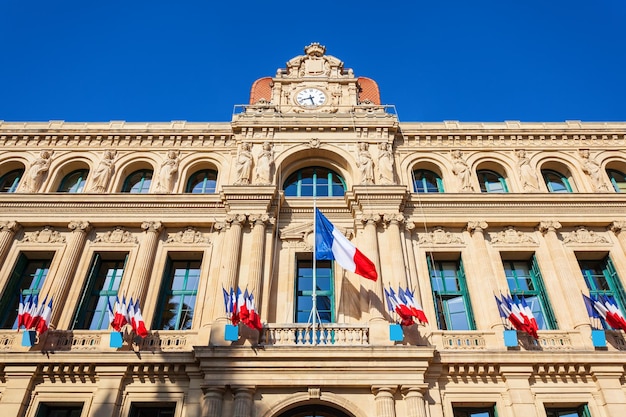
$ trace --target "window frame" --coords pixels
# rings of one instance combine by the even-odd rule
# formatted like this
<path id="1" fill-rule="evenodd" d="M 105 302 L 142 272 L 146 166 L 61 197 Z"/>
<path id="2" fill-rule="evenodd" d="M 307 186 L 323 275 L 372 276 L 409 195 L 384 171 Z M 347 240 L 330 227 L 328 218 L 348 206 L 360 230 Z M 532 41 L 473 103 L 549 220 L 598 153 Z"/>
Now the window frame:
<path id="1" fill-rule="evenodd" d="M 59 185 L 56 192 L 67 193 L 81 193 L 84 189 L 88 175 L 89 175 L 89 169 L 84 168 L 74 170 L 64 176 Z M 66 184 L 74 175 L 78 175 L 78 181 L 68 188 Z M 66 191 L 62 188 L 67 188 Z"/>
<path id="2" fill-rule="evenodd" d="M 481 169 L 476 171 L 479 182 L 481 192 L 486 193 L 507 193 L 509 192 L 507 183 L 506 178 L 499 173 L 495 171 L 487 169 Z M 502 190 L 498 190 L 490 191 L 487 185 L 492 183 L 500 184 Z M 486 178 L 487 176 L 491 176 L 495 177 L 496 181 L 490 181 L 488 182 Z"/>
<path id="3" fill-rule="evenodd" d="M 7 172 L 0 177 L 0 193 L 14 193 L 17 191 L 20 182 L 24 174 L 25 169 L 21 168 L 17 168 Z M 16 175 L 12 180 L 11 186 L 6 187 L 6 191 L 3 191 L 3 187 L 5 187 L 7 181 L 10 177 L 11 173 L 12 174 Z"/>
<path id="4" fill-rule="evenodd" d="M 614 169 L 607 169 L 606 171 L 609 178 L 614 189 L 618 193 L 626 193 L 626 174 L 620 170 Z M 617 181 L 615 178 L 616 174 L 624 178 L 620 181 Z"/>
<path id="5" fill-rule="evenodd" d="M 438 329 L 443 330 L 463 331 L 468 330 L 476 330 L 476 324 L 472 309 L 471 302 L 466 280 L 462 259 L 452 260 L 438 260 L 428 255 L 428 261 L 429 275 Z M 450 306 L 446 301 L 458 299 L 460 296 L 464 307 L 467 329 L 453 328 L 453 323 L 450 310 Z M 454 271 L 458 289 L 454 290 L 447 290 L 446 285 L 446 276 L 443 272 L 453 270 Z M 438 277 L 441 281 L 444 291 L 439 290 L 439 285 L 435 285 L 435 281 Z M 444 264 L 449 265 L 454 265 L 454 269 L 444 268 Z M 438 270 L 439 276 L 434 275 Z"/>
<path id="6" fill-rule="evenodd" d="M 583 277 L 586 286 L 591 296 L 605 295 L 609 295 L 613 297 L 622 311 L 626 311 L 626 294 L 624 287 L 610 256 L 607 254 L 603 259 L 577 259 L 581 273 Z M 592 274 L 588 273 L 583 267 L 583 263 L 587 264 L 594 263 L 601 267 L 602 276 L 606 281 L 608 289 L 603 290 L 597 288 L 596 281 L 592 278 Z M 600 320 L 604 329 L 610 329 L 604 320 Z"/>
<path id="7" fill-rule="evenodd" d="M 539 326 L 539 330 L 554 330 L 558 328 L 558 324 L 550 303 L 536 257 L 533 255 L 530 260 L 514 259 L 502 259 L 503 267 L 508 288 L 511 295 L 520 298 L 524 298 L 531 309 Z M 512 277 L 516 283 L 525 278 L 519 278 L 515 277 L 517 269 L 514 264 L 524 264 L 528 273 L 528 278 L 534 289 L 524 289 L 520 290 L 518 284 L 518 288 L 511 288 L 511 280 L 508 272 L 510 271 L 514 276 Z M 533 303 L 530 298 L 536 298 L 539 305 L 539 309 L 533 308 Z M 536 314 L 538 310 L 542 316 Z M 510 264 L 508 270 L 506 264 Z M 531 287 L 527 284 L 526 287 Z"/>
<path id="8" fill-rule="evenodd" d="M 431 170 L 425 169 L 414 169 L 412 172 L 413 188 L 415 193 L 428 193 L 432 194 L 443 193 L 445 192 L 442 177 L 435 172 Z M 423 174 L 430 174 L 434 179 L 435 186 L 438 191 L 434 191 L 434 187 L 428 187 L 428 180 Z M 418 181 L 422 182 L 423 189 L 418 188 Z M 421 174 L 422 179 L 418 179 L 418 173 Z M 429 191 L 429 189 L 433 189 L 433 191 Z"/>
<path id="9" fill-rule="evenodd" d="M 137 194 L 145 194 L 149 193 L 152 183 L 154 172 L 152 169 L 139 169 L 126 176 L 121 191 L 122 193 Z M 137 175 L 142 175 L 138 182 L 131 183 L 132 178 Z M 133 190 L 137 184 L 141 184 L 138 192 Z M 148 181 L 148 185 L 145 189 L 145 181 Z M 149 173 L 149 179 L 147 177 Z"/>
<path id="10" fill-rule="evenodd" d="M 192 329 L 198 298 L 198 291 L 202 275 L 202 267 L 203 255 L 199 252 L 185 253 L 191 256 L 178 257 L 174 252 L 168 254 L 160 286 L 156 313 L 153 322 L 152 328 L 156 330 L 172 330 L 179 331 Z M 174 281 L 176 277 L 176 265 L 180 263 L 186 263 L 187 267 L 183 280 L 184 289 L 173 289 Z M 174 297 L 181 297 L 183 301 L 176 305 L 176 310 L 172 318 L 164 323 L 166 308 L 169 300 Z M 197 280 L 195 289 L 187 288 L 189 281 L 191 269 L 197 272 Z M 193 299 L 193 304 L 190 309 L 183 311 L 184 302 L 188 297 Z M 170 321 L 175 318 L 176 319 L 173 328 L 165 328 L 165 325 L 172 322 Z M 192 316 L 183 321 L 182 319 L 188 315 L 190 310 Z M 197 264 L 197 268 L 191 268 L 190 264 Z M 168 312 L 174 311 L 169 308 Z"/>
<path id="11" fill-rule="evenodd" d="M 550 193 L 572 193 L 573 191 L 568 177 L 560 172 L 552 169 L 542 169 L 541 171 L 542 177 L 547 188 Z M 559 178 L 559 181 L 566 190 L 554 190 L 551 184 L 556 182 L 549 179 L 548 176 L 554 176 Z"/>
<path id="12" fill-rule="evenodd" d="M 72 323 L 72 330 L 76 329 L 87 330 L 105 330 L 109 328 L 107 304 L 101 305 L 102 310 L 97 308 L 100 304 L 100 300 L 104 298 L 113 307 L 115 299 L 118 295 L 120 287 L 122 281 L 126 270 L 126 266 L 129 256 L 129 252 L 97 252 L 93 255 L 90 268 L 81 291 L 81 296 Z M 107 274 L 103 276 L 103 268 L 106 264 L 112 262 L 118 265 L 121 263 L 121 268 L 113 268 L 117 271 L 121 270 L 121 274 L 115 274 L 109 282 L 108 289 L 103 288 L 107 281 L 111 268 L 107 269 Z M 97 315 L 99 324 L 96 328 L 92 328 L 93 322 Z M 101 278 L 104 278 L 100 289 L 96 289 L 96 285 Z M 113 288 L 116 282 L 117 282 L 117 288 Z M 92 305 L 95 310 L 89 310 Z M 85 325 L 89 320 L 89 326 Z"/>
<path id="13" fill-rule="evenodd" d="M 343 197 L 347 190 L 347 186 L 343 177 L 332 169 L 321 166 L 308 166 L 298 170 L 293 173 L 283 182 L 282 187 L 285 197 L 311 197 L 322 198 Z M 318 174 L 318 170 L 323 170 L 327 172 L 325 176 L 327 184 L 318 184 L 318 178 L 324 178 Z M 303 186 L 311 187 L 312 195 L 302 195 Z M 341 195 L 336 195 L 333 190 L 340 185 L 342 189 Z M 302 177 L 307 170 L 312 170 L 313 174 L 309 177 Z M 323 187 L 327 188 L 327 194 L 319 194 Z M 303 180 L 311 178 L 311 184 L 305 184 Z M 289 190 L 295 183 L 295 195 Z"/>
<path id="14" fill-rule="evenodd" d="M 218 171 L 213 169 L 202 169 L 196 171 L 190 175 L 187 181 L 185 189 L 185 193 L 194 194 L 215 194 L 217 189 L 217 183 Z M 194 184 L 192 184 L 196 177 L 204 173 L 204 178 Z M 206 191 L 212 188 L 207 188 L 207 184 L 210 180 L 214 182 L 213 186 L 212 191 Z M 202 182 L 201 192 L 196 192 L 192 191 Z M 208 178 L 210 175 L 214 175 L 215 179 Z"/>
<path id="15" fill-rule="evenodd" d="M 591 417 L 587 403 L 577 406 L 556 406 L 544 407 L 545 412 L 547 417 L 566 417 L 572 413 L 576 413 L 578 417 Z M 566 413 L 568 414 L 561 414 Z"/>
<path id="16" fill-rule="evenodd" d="M 313 266 L 315 263 L 316 277 L 317 283 L 319 288 L 320 279 L 329 279 L 329 290 L 316 290 L 317 308 L 321 323 L 336 323 L 335 298 L 335 284 L 334 280 L 335 274 L 334 262 L 330 260 L 319 260 L 313 261 L 312 257 L 301 256 L 296 259 L 296 270 L 294 288 L 294 323 L 308 323 L 312 306 L 312 280 Z M 311 290 L 305 290 L 300 287 L 301 280 L 306 278 L 302 272 L 300 272 L 310 268 Z M 300 297 L 306 297 L 307 300 L 311 300 L 311 308 L 307 310 L 300 308 L 301 304 Z M 320 310 L 320 299 L 326 297 L 328 300 L 329 308 Z M 307 315 L 307 321 L 301 321 L 300 319 L 300 314 Z M 322 319 L 323 314 L 328 314 L 330 317 L 330 321 Z M 323 271 L 328 271 L 325 277 L 318 273 Z M 311 265 L 306 267 L 306 262 Z"/>

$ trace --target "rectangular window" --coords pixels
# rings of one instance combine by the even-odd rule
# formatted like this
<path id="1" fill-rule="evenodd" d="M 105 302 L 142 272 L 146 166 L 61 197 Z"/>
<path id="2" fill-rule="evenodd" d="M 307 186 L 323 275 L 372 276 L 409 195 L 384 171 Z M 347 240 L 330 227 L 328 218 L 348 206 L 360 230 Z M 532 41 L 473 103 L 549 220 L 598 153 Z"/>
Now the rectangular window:
<path id="1" fill-rule="evenodd" d="M 540 271 L 535 257 L 533 255 L 530 260 L 503 260 L 503 264 L 508 285 L 509 290 L 511 294 L 520 298 L 524 298 L 527 304 L 530 308 L 537 322 L 539 330 L 556 329 L 556 321 L 548 300 Z"/>
<path id="2" fill-rule="evenodd" d="M 331 261 L 321 261 L 319 260 L 315 262 L 316 280 L 316 291 L 317 309 L 319 316 L 319 321 L 323 323 L 331 323 L 335 321 L 334 308 L 334 281 Z M 297 259 L 296 293 L 295 314 L 297 323 L 307 323 L 311 321 L 312 300 L 313 290 L 313 259 Z"/>
<path id="3" fill-rule="evenodd" d="M 581 253 L 577 253 L 579 265 L 590 295 L 595 296 L 603 295 L 608 296 L 612 296 L 616 301 L 622 311 L 626 311 L 626 296 L 619 277 L 609 256 L 605 256 L 600 259 L 583 259 L 589 255 Z M 607 325 L 603 321 L 603 326 Z"/>
<path id="4" fill-rule="evenodd" d="M 34 253 L 25 252 L 20 254 L 0 300 L 0 328 L 7 329 L 17 329 L 17 323 L 20 293 L 25 301 L 31 297 L 38 296 L 49 271 L 50 266 L 54 253 L 48 252 L 40 253 L 42 252 Z M 40 304 L 44 300 L 39 300 Z"/>
<path id="5" fill-rule="evenodd" d="M 586 404 L 581 406 L 569 407 L 546 407 L 546 416 L 549 417 L 592 417 Z"/>
<path id="6" fill-rule="evenodd" d="M 153 328 L 164 330 L 187 330 L 191 328 L 195 307 L 196 299 L 200 276 L 202 257 L 202 253 L 169 253 L 160 291 L 159 302 Z"/>
<path id="7" fill-rule="evenodd" d="M 453 406 L 453 417 L 497 417 L 494 406 L 462 406 L 464 407 L 457 406 Z"/>
<path id="8" fill-rule="evenodd" d="M 173 417 L 175 413 L 176 404 L 169 402 L 162 403 L 164 402 L 133 402 L 131 406 L 129 417 Z"/>
<path id="9" fill-rule="evenodd" d="M 82 413 L 83 405 L 81 402 L 80 404 L 74 403 L 69 404 L 57 403 L 53 403 L 47 404 L 41 403 L 38 408 L 37 412 L 36 417 L 80 417 Z"/>
<path id="10" fill-rule="evenodd" d="M 429 256 L 428 260 L 434 301 L 439 329 L 444 330 L 474 330 L 475 326 L 468 292 L 464 273 L 461 260 L 452 261 L 444 260 L 437 260 Z"/>
<path id="11" fill-rule="evenodd" d="M 113 307 L 118 292 L 128 255 L 127 253 L 109 252 L 103 252 L 95 254 L 83 289 L 75 317 L 73 321 L 73 329 L 106 330 L 109 325 L 109 320 L 107 308 L 107 302 Z"/>

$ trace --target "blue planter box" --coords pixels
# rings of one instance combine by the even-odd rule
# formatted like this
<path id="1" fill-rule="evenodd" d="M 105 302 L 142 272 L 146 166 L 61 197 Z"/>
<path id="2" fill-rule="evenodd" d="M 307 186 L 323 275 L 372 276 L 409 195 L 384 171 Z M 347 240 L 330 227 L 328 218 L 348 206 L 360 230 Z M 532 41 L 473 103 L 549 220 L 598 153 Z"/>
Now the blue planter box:
<path id="1" fill-rule="evenodd" d="M 606 335 L 604 330 L 592 330 L 592 338 L 593 346 L 596 347 L 603 347 L 601 348 L 607 347 L 606 342 Z"/>
<path id="2" fill-rule="evenodd" d="M 517 331 L 515 330 L 504 330 L 504 345 L 507 347 L 517 347 L 519 344 L 517 336 Z"/>
<path id="3" fill-rule="evenodd" d="M 121 332 L 111 332 L 110 335 L 110 347 L 113 348 L 121 348 L 123 344 L 123 336 Z"/>
<path id="4" fill-rule="evenodd" d="M 29 347 L 33 347 L 31 346 L 35 345 L 36 339 L 36 332 L 33 330 L 25 330 L 24 332 L 23 330 L 22 342 L 22 346 Z"/>
<path id="5" fill-rule="evenodd" d="M 231 324 L 226 324 L 225 329 L 224 337 L 226 341 L 238 341 L 239 339 L 239 327 Z"/>
<path id="6" fill-rule="evenodd" d="M 403 341 L 404 337 L 404 336 L 401 324 L 390 324 L 389 327 L 389 336 L 391 341 Z"/>

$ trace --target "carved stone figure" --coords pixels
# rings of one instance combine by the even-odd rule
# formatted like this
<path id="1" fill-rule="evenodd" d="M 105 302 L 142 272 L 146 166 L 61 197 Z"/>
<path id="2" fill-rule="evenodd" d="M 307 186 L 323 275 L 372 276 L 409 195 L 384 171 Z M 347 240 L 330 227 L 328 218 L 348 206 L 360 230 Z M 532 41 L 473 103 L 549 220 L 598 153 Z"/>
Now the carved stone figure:
<path id="1" fill-rule="evenodd" d="M 240 185 L 245 185 L 250 184 L 251 173 L 252 167 L 252 155 L 250 149 L 250 144 L 246 142 L 243 142 L 240 147 L 240 149 L 237 156 L 236 163 L 237 180 L 236 180 L 235 184 Z"/>
<path id="2" fill-rule="evenodd" d="M 378 169 L 378 183 L 384 185 L 395 184 L 394 178 L 393 167 L 394 163 L 393 156 L 388 144 L 385 142 L 379 144 Z"/>
<path id="3" fill-rule="evenodd" d="M 470 168 L 466 162 L 462 158 L 462 152 L 459 150 L 453 150 L 452 153 L 453 161 L 452 172 L 456 175 L 459 180 L 460 186 L 460 191 L 463 192 L 473 191 L 474 189 L 471 183 L 471 172 Z"/>
<path id="4" fill-rule="evenodd" d="M 274 163 L 274 158 L 273 149 L 272 145 L 268 142 L 263 142 L 263 148 L 258 158 L 256 166 L 256 171 L 255 182 L 259 184 L 271 184 L 271 176 L 272 170 Z"/>
<path id="5" fill-rule="evenodd" d="M 161 164 L 161 167 L 155 190 L 156 193 L 171 193 L 175 182 L 175 178 L 178 172 L 179 162 L 179 157 L 178 159 L 179 151 L 170 150 L 167 155 L 167 159 Z"/>
<path id="6" fill-rule="evenodd" d="M 602 172 L 601 165 L 595 160 L 590 157 L 590 151 L 586 149 L 579 151 L 579 153 L 582 159 L 582 170 L 591 178 L 593 187 L 595 192 L 608 192 L 609 188 L 603 180 L 602 176 Z"/>
<path id="7" fill-rule="evenodd" d="M 517 169 L 523 191 L 531 192 L 539 190 L 539 180 L 538 176 L 536 172 L 533 168 L 530 163 L 530 159 L 526 155 L 526 150 L 519 150 L 515 152 L 518 158 L 517 165 Z"/>
<path id="8" fill-rule="evenodd" d="M 51 163 L 52 152 L 48 151 L 41 151 L 40 156 L 33 162 L 23 180 L 20 187 L 20 191 L 27 192 L 38 192 Z"/>
<path id="9" fill-rule="evenodd" d="M 374 185 L 374 174 L 373 161 L 371 156 L 368 150 L 369 145 L 366 143 L 361 143 L 358 145 L 359 149 L 357 160 L 357 165 L 360 169 L 361 173 L 361 185 Z"/>
<path id="10" fill-rule="evenodd" d="M 116 152 L 108 149 L 104 154 L 102 159 L 96 169 L 91 176 L 92 178 L 91 186 L 89 190 L 90 192 L 99 193 L 103 193 L 107 191 L 110 179 L 114 171 L 115 156 Z"/>

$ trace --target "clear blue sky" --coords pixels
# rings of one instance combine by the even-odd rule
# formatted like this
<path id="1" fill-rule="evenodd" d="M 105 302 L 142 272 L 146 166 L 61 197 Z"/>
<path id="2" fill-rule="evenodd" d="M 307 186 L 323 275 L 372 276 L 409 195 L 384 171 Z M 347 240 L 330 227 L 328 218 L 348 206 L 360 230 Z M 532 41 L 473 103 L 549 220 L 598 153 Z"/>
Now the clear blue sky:
<path id="1" fill-rule="evenodd" d="M 359 1 L 325 0 L 289 2 L 253 1 L 164 1 L 160 0 L 56 1 L 0 0 L 0 121 L 115 121 L 230 121 L 234 105 L 247 103 L 251 84 L 259 77 L 271 76 L 292 57 L 303 54 L 303 46 L 315 41 L 327 46 L 327 53 L 340 59 L 358 75 L 378 81 L 383 103 L 396 105 L 400 121 L 515 121 L 626 121 L 626 0 L 568 1 L 505 0 L 483 1 Z"/>

